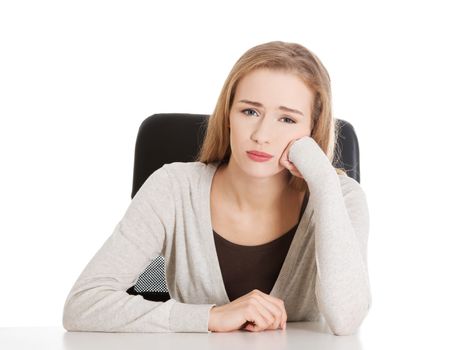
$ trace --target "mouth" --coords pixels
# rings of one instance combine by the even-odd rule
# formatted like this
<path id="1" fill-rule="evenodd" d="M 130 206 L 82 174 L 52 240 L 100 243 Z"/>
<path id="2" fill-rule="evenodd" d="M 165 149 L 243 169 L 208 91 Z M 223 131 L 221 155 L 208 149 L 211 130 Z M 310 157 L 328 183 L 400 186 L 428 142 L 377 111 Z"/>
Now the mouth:
<path id="1" fill-rule="evenodd" d="M 273 157 L 272 155 L 267 153 L 254 150 L 250 151 L 247 151 L 247 152 L 255 155 L 261 157 L 265 157 L 269 158 Z"/>
<path id="2" fill-rule="evenodd" d="M 265 153 L 252 151 L 247 151 L 247 154 L 249 158 L 255 161 L 260 162 L 264 162 L 269 160 L 274 157 L 273 156 Z"/>

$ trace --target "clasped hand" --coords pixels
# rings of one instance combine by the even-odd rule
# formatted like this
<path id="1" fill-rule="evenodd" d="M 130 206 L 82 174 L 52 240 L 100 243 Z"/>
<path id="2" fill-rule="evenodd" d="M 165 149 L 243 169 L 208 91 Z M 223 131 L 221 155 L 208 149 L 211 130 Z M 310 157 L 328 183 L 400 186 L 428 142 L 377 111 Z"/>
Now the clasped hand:
<path id="1" fill-rule="evenodd" d="M 210 311 L 209 322 L 208 327 L 210 331 L 217 332 L 227 332 L 237 330 L 245 330 L 255 332 L 262 331 L 268 329 L 284 329 L 287 321 L 287 315 L 283 300 L 272 296 L 256 289 L 226 305 L 212 307 Z"/>

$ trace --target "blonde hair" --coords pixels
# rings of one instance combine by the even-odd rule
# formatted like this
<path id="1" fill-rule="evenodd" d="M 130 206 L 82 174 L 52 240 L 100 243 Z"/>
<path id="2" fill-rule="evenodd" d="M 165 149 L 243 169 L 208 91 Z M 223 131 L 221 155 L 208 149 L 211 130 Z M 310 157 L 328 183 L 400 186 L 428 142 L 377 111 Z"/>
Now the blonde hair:
<path id="1" fill-rule="evenodd" d="M 315 96 L 312 108 L 312 125 L 311 136 L 317 143 L 332 163 L 334 156 L 335 147 L 338 135 L 338 126 L 332 115 L 330 79 L 327 71 L 319 59 L 301 44 L 278 41 L 273 41 L 258 45 L 248 50 L 240 57 L 231 70 L 224 84 L 213 112 L 208 119 L 205 137 L 197 156 L 196 160 L 207 164 L 213 162 L 228 162 L 231 155 L 230 142 L 229 117 L 236 89 L 239 82 L 245 75 L 256 69 L 267 68 L 296 74 L 311 90 Z M 305 179 L 291 175 L 288 185 L 297 191 L 310 192 Z M 335 168 L 337 174 L 347 175 L 344 168 Z"/>

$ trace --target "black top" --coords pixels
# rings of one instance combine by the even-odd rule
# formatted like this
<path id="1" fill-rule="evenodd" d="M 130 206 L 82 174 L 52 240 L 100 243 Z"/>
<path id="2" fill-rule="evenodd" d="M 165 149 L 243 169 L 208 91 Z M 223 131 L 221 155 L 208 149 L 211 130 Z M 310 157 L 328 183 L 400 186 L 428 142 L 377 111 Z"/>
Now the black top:
<path id="1" fill-rule="evenodd" d="M 277 278 L 291 244 L 293 238 L 307 204 L 307 197 L 305 196 L 297 224 L 287 232 L 278 238 L 270 242 L 264 244 L 253 246 L 248 246 L 236 244 L 227 240 L 214 231 L 213 231 L 216 250 L 224 283 L 229 300 L 232 301 L 248 293 L 254 289 L 258 289 L 267 294 L 270 293 Z"/>

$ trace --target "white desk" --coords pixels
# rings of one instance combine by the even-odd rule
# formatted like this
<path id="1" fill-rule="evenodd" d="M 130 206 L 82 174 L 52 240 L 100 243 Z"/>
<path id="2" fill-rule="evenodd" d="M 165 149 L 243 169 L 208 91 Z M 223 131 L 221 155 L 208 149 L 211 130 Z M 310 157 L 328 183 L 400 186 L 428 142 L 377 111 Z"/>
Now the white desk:
<path id="1" fill-rule="evenodd" d="M 0 328 L 0 348 L 5 350 L 30 349 L 36 350 L 41 349 L 52 350 L 57 349 L 78 350 L 103 350 L 108 349 L 141 350 L 145 349 L 154 350 L 184 349 L 191 350 L 218 349 L 222 350 L 229 349 L 260 349 L 264 350 L 275 349 L 326 349 L 331 350 L 340 349 L 344 350 L 361 349 L 361 345 L 358 334 L 347 336 L 336 336 L 332 334 L 324 323 L 316 322 L 292 322 L 287 324 L 286 330 L 270 330 L 259 332 L 249 332 L 243 330 L 225 333 L 114 333 L 92 332 L 67 332 L 64 328 L 56 327 L 12 327 Z"/>

